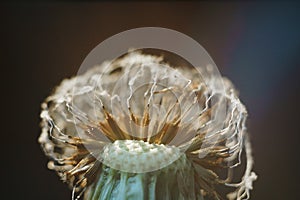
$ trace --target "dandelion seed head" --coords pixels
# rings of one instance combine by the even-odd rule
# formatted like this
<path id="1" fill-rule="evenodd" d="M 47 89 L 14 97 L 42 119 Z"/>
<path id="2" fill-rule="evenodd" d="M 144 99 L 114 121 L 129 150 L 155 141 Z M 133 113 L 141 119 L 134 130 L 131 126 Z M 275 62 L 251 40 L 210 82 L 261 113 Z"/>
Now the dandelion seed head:
<path id="1" fill-rule="evenodd" d="M 236 188 L 228 197 L 240 199 L 248 196 L 252 183 L 256 179 L 256 175 L 251 171 L 253 163 L 245 124 L 247 113 L 245 107 L 237 97 L 237 93 L 232 84 L 228 79 L 215 76 L 210 65 L 205 67 L 205 77 L 196 68 L 175 67 L 165 62 L 163 56 L 148 55 L 136 50 L 118 59 L 94 67 L 83 74 L 63 81 L 42 105 L 41 120 L 42 131 L 39 141 L 44 151 L 51 159 L 47 167 L 56 171 L 61 178 L 76 192 L 83 193 L 86 188 L 95 187 L 95 180 L 99 171 L 109 168 L 123 172 L 139 174 L 145 174 L 162 170 L 176 171 L 176 178 L 180 193 L 189 199 L 201 199 L 207 197 L 217 199 L 221 196 L 215 188 L 219 185 Z M 232 169 L 240 164 L 241 154 L 244 147 L 246 151 L 247 164 L 245 173 L 240 183 L 232 183 L 231 176 Z M 222 168 L 228 171 L 228 177 L 222 180 L 218 174 L 216 168 Z M 222 83 L 223 91 L 215 82 Z M 186 179 L 192 181 L 193 186 L 188 183 Z"/>

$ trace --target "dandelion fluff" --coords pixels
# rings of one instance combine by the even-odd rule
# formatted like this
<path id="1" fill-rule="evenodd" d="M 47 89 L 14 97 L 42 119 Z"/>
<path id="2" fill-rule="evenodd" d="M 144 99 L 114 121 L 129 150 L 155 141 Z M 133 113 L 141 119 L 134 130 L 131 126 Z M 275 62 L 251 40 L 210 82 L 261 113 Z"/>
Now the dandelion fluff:
<path id="1" fill-rule="evenodd" d="M 249 140 L 246 130 L 245 124 L 247 112 L 244 106 L 237 97 L 237 93 L 232 84 L 228 79 L 216 76 L 211 66 L 207 66 L 199 72 L 199 68 L 175 67 L 165 62 L 164 58 L 135 51 L 111 62 L 106 62 L 89 70 L 85 73 L 76 77 L 64 80 L 56 89 L 52 95 L 48 97 L 42 105 L 41 122 L 42 131 L 39 140 L 46 155 L 50 157 L 48 165 L 49 169 L 55 170 L 63 181 L 69 184 L 73 191 L 73 199 L 126 199 L 222 199 L 228 192 L 227 199 L 248 199 L 252 184 L 256 177 L 252 169 L 253 162 Z M 246 152 L 246 168 L 240 182 L 233 182 L 233 171 L 241 162 L 242 149 Z M 218 191 L 220 187 L 233 189 L 229 192 Z M 221 169 L 226 170 L 227 177 L 221 177 Z M 221 82 L 223 90 L 219 87 Z"/>

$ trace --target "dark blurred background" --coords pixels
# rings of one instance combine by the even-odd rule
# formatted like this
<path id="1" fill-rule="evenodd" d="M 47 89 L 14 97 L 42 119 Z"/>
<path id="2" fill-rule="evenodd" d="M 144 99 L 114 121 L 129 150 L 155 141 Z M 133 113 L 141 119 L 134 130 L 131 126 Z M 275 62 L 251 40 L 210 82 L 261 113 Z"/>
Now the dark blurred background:
<path id="1" fill-rule="evenodd" d="M 255 155 L 255 170 L 260 177 L 254 184 L 251 199 L 264 200 L 300 199 L 299 147 L 300 97 L 300 4 L 296 2 L 273 1 L 224 2 L 220 1 L 188 2 L 156 2 L 106 2 L 100 3 L 62 2 L 20 2 L 2 3 L 0 7 L 1 39 L 0 59 L 2 88 L 1 93 L 2 108 L 1 155 L 2 190 L 1 199 L 8 194 L 11 199 L 71 199 L 71 193 L 54 172 L 46 170 L 47 159 L 42 152 L 37 141 L 40 132 L 39 121 L 40 103 L 62 79 L 75 75 L 84 58 L 94 47 L 107 38 L 122 31 L 133 28 L 147 26 L 156 26 L 174 29 L 190 36 L 200 43 L 208 52 L 214 60 L 222 74 L 230 78 L 240 91 L 240 97 L 247 107 L 249 112 L 248 128 L 250 132 Z"/>

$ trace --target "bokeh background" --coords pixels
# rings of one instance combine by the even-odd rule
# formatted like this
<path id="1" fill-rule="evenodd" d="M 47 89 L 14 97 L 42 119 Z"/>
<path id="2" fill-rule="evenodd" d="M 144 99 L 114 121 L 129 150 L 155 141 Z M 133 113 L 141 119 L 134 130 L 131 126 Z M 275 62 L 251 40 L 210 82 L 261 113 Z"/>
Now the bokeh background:
<path id="1" fill-rule="evenodd" d="M 71 199 L 71 193 L 54 172 L 45 169 L 47 160 L 36 141 L 40 133 L 39 124 L 40 103 L 62 79 L 75 75 L 83 59 L 94 47 L 107 38 L 122 31 L 133 28 L 147 26 L 156 26 L 174 29 L 190 36 L 200 43 L 208 52 L 214 60 L 222 74 L 230 78 L 239 90 L 241 99 L 247 106 L 249 113 L 248 125 L 254 150 L 255 162 L 255 170 L 260 177 L 254 184 L 255 188 L 250 199 L 263 200 L 267 199 L 280 200 L 300 199 L 299 147 L 300 141 L 300 108 L 300 4 L 296 2 L 274 1 L 256 1 L 240 2 L 236 1 L 172 2 L 103 2 L 99 3 L 67 2 L 48 2 L 9 2 L 0 4 L 0 17 L 1 27 L 0 40 L 1 44 L 0 53 L 1 79 L 1 157 L 2 197 L 9 195 L 11 199 Z"/>

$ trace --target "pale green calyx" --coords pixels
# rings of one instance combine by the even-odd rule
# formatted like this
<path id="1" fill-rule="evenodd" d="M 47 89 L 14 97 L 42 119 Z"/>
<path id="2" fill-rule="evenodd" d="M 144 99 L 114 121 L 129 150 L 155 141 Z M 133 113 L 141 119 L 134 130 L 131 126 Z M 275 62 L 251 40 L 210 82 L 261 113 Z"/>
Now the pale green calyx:
<path id="1" fill-rule="evenodd" d="M 191 200 L 198 199 L 202 199 L 201 195 L 195 196 L 196 192 L 194 190 L 194 174 L 192 165 L 184 153 L 175 161 L 165 167 L 151 172 L 137 173 L 126 172 L 115 169 L 105 165 L 102 165 L 102 169 L 97 178 L 95 183 L 88 187 L 85 195 L 85 199 L 90 200 L 137 200 L 142 199 L 153 200 L 157 199 L 172 200 L 182 200 L 186 199 Z M 113 158 L 107 158 L 106 163 L 109 160 L 112 165 L 119 163 L 124 170 L 132 170 L 130 163 L 135 163 L 135 167 L 132 167 L 138 171 L 147 168 L 157 168 L 162 166 L 162 163 L 171 160 L 174 156 L 171 152 L 176 152 L 175 148 L 169 148 L 163 145 L 153 145 L 142 141 L 128 140 L 126 141 L 117 141 L 107 149 L 112 152 L 114 147 L 116 150 L 114 154 L 117 154 L 121 151 L 125 151 L 124 158 L 122 161 L 116 161 L 117 157 Z M 168 149 L 168 153 L 161 151 L 163 149 Z M 128 159 L 127 162 L 122 165 L 126 158 Z"/>

